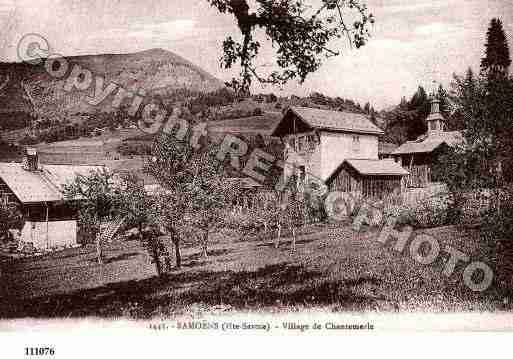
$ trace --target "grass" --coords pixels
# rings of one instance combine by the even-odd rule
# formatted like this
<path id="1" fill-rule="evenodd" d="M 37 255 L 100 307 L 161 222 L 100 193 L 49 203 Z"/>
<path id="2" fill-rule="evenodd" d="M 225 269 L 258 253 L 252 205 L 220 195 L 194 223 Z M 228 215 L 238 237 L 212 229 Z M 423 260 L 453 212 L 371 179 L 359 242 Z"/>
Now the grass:
<path id="1" fill-rule="evenodd" d="M 241 240 L 223 235 L 213 239 L 208 259 L 202 259 L 198 247 L 186 246 L 183 251 L 183 268 L 170 273 L 163 279 L 155 277 L 154 268 L 137 242 L 114 243 L 107 248 L 108 262 L 102 266 L 95 264 L 93 248 L 88 247 L 61 252 L 42 258 L 2 264 L 2 291 L 0 295 L 0 318 L 35 317 L 83 317 L 87 316 L 147 318 L 157 316 L 174 316 L 188 313 L 199 308 L 207 312 L 219 307 L 233 311 L 286 311 L 308 309 L 320 309 L 333 312 L 342 311 L 487 311 L 508 309 L 494 288 L 477 294 L 465 287 L 461 278 L 463 268 L 458 266 L 454 275 L 449 278 L 442 276 L 443 260 L 437 260 L 433 265 L 423 266 L 412 260 L 406 249 L 404 254 L 395 252 L 390 245 L 382 245 L 376 240 L 377 232 L 354 233 L 350 228 L 324 225 L 299 236 L 295 253 L 290 252 L 290 238 L 285 238 L 279 249 L 275 249 L 271 240 L 258 240 L 252 237 Z M 435 236 L 443 249 L 448 244 L 466 253 L 474 260 L 485 260 L 486 249 L 479 247 L 478 232 L 464 232 L 454 227 L 443 227 L 423 231 Z"/>

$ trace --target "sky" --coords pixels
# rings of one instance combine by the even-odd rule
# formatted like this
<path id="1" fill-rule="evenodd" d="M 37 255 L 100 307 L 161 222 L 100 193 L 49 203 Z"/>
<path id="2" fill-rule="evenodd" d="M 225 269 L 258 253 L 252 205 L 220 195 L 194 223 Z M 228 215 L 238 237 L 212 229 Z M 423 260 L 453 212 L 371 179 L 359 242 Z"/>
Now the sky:
<path id="1" fill-rule="evenodd" d="M 361 49 L 350 49 L 344 41 L 331 44 L 333 48 L 341 49 L 342 55 L 324 61 L 323 66 L 302 84 L 295 82 L 287 84 L 284 88 L 255 86 L 254 92 L 273 92 L 278 95 L 307 95 L 315 90 L 328 95 L 354 99 L 362 104 L 368 101 L 378 110 L 397 104 L 403 96 L 410 98 L 420 84 L 430 90 L 434 81 L 448 87 L 454 73 L 463 73 L 469 66 L 477 70 L 484 50 L 485 36 L 491 18 L 500 17 L 504 24 L 510 47 L 513 48 L 513 0 L 364 0 L 376 20 L 369 43 Z M 204 0 L 73 0 L 0 0 L 0 61 L 17 61 L 16 44 L 25 33 L 38 33 L 47 39 L 53 51 L 66 56 L 105 53 L 127 53 L 156 48 L 161 48 L 175 52 L 222 80 L 229 80 L 236 72 L 221 69 L 219 60 L 222 54 L 221 44 L 226 37 L 240 35 L 232 16 L 219 13 Z M 260 66 L 273 63 L 272 49 L 267 45 L 258 61 Z M 319 1 L 311 0 L 313 6 Z"/>

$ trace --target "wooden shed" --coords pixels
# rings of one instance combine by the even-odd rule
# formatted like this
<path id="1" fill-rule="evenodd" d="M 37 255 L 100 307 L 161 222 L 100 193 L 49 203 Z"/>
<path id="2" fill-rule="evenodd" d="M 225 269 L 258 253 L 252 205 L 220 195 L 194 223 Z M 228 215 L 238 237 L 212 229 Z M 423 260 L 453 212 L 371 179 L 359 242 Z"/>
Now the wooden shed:
<path id="1" fill-rule="evenodd" d="M 330 191 L 336 191 L 354 193 L 359 193 L 366 197 L 381 198 L 395 191 L 402 191 L 403 185 L 403 178 L 409 174 L 408 171 L 404 170 L 399 164 L 390 159 L 381 160 L 367 159 L 348 159 L 343 162 L 333 173 L 326 182 Z"/>

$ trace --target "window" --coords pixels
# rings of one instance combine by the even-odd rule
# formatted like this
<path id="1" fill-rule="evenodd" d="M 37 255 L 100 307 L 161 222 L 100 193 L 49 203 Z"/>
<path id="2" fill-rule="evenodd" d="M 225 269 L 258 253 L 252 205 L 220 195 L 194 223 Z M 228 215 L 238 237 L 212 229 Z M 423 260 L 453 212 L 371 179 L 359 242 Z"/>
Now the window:
<path id="1" fill-rule="evenodd" d="M 299 178 L 302 184 L 303 183 L 304 183 L 306 177 L 306 173 L 305 166 L 299 166 Z"/>
<path id="2" fill-rule="evenodd" d="M 360 136 L 354 135 L 352 138 L 353 146 L 353 148 L 352 146 L 354 152 L 359 152 L 360 150 Z"/>
<path id="3" fill-rule="evenodd" d="M 291 148 L 294 150 L 296 149 L 296 142 L 294 137 L 291 137 L 289 141 L 290 141 L 289 143 Z"/>
<path id="4" fill-rule="evenodd" d="M 297 151 L 301 151 L 303 147 L 303 138 L 300 136 L 299 135 L 296 139 L 297 143 Z"/>
<path id="5" fill-rule="evenodd" d="M 304 187 L 306 180 L 306 170 L 305 166 L 302 165 L 297 167 L 296 178 L 296 187 L 298 191 L 302 191 L 302 190 Z"/>
<path id="6" fill-rule="evenodd" d="M 314 149 L 315 151 L 316 143 L 316 136 L 314 135 L 308 135 L 307 138 L 308 145 L 308 149 L 313 151 Z"/>

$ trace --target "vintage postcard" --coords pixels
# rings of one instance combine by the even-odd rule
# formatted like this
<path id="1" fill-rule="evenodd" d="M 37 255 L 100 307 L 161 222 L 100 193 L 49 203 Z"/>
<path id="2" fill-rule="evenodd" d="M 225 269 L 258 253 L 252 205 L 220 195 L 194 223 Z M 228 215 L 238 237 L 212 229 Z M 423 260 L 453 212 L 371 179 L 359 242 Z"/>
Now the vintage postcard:
<path id="1" fill-rule="evenodd" d="M 14 347 L 11 357 L 77 358 L 81 353 L 66 352 L 58 338 L 75 331 L 125 333 L 140 333 L 169 340 L 196 334 L 281 336 L 368 337 L 382 332 L 512 331 L 513 325 L 513 78 L 512 74 L 513 2 L 504 0 L 43 0 L 0 0 L 0 340 Z M 28 339 L 31 332 L 55 335 L 44 340 Z M 10 336 L 20 335 L 22 345 L 9 341 Z"/>

